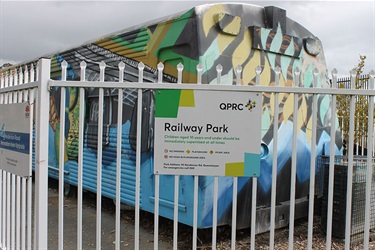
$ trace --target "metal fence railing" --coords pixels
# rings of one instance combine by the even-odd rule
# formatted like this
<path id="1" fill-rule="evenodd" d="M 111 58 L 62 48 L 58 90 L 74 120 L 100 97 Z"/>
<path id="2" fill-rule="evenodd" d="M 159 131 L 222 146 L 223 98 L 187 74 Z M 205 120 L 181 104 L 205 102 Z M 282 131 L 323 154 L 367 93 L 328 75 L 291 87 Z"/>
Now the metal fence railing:
<path id="1" fill-rule="evenodd" d="M 1 165 L 0 176 L 1 183 L 0 188 L 1 199 L 0 200 L 0 248 L 5 249 L 29 249 L 32 245 L 37 249 L 43 249 L 47 248 L 47 224 L 48 216 L 46 216 L 48 204 L 48 174 L 47 170 L 48 158 L 48 152 L 42 147 L 48 144 L 48 134 L 44 133 L 48 130 L 48 111 L 49 93 L 47 87 L 47 82 L 49 78 L 50 61 L 41 59 L 35 69 L 33 64 L 28 68 L 15 70 L 10 75 L 2 75 L 1 79 L 0 98 L 0 104 L 6 106 L 13 106 L 11 104 L 26 103 L 26 109 L 22 115 L 27 116 L 34 124 L 34 130 L 37 138 L 33 138 L 32 131 L 25 141 L 13 137 L 7 138 L 7 132 L 15 132 L 15 124 L 4 124 L 8 117 L 19 115 L 14 113 L 3 113 L 0 115 L 5 119 L 1 120 L 2 131 L 1 142 L 5 142 L 0 148 Z M 25 163 L 18 163 L 17 155 L 8 159 L 5 152 L 6 149 L 10 149 L 10 156 L 13 156 L 12 152 L 22 151 L 27 144 L 29 152 L 23 152 L 28 156 L 29 160 Z M 34 164 L 35 174 L 29 174 L 23 175 L 15 174 L 17 169 L 30 168 Z M 10 165 L 15 167 L 14 171 L 8 171 L 4 170 L 5 165 Z M 35 152 L 31 152 L 33 143 L 35 146 Z M 32 223 L 33 215 L 36 220 Z M 35 185 L 31 184 L 35 181 Z"/>
<path id="2" fill-rule="evenodd" d="M 364 234 L 365 216 L 366 184 L 367 158 L 364 156 L 355 156 L 353 160 L 353 170 L 352 186 L 350 227 L 350 238 L 351 246 L 355 246 L 362 242 Z M 348 156 L 335 156 L 335 173 L 333 187 L 334 191 L 333 196 L 333 224 L 332 237 L 339 239 L 345 240 L 345 224 L 347 211 L 346 210 L 347 199 L 348 173 Z M 322 199 L 321 212 L 321 224 L 323 229 L 326 228 L 327 222 L 327 208 L 328 186 L 329 160 L 329 156 L 321 156 L 318 163 L 322 173 L 317 178 L 319 189 L 318 193 Z M 372 239 L 375 235 L 375 190 L 374 175 L 375 171 L 373 171 L 371 190 L 370 213 L 370 236 Z M 371 167 L 374 168 L 375 159 L 373 157 Z"/>
<path id="3" fill-rule="evenodd" d="M 221 78 L 222 66 L 217 66 L 217 85 L 199 84 L 202 74 L 201 67 L 197 67 L 197 84 L 182 84 L 183 65 L 179 64 L 177 84 L 163 83 L 163 64 L 158 65 L 158 83 L 144 83 L 143 78 L 143 63 L 138 64 L 138 82 L 123 82 L 124 64 L 119 64 L 118 81 L 105 81 L 105 62 L 99 63 L 100 73 L 97 81 L 85 81 L 86 62 L 81 63 L 80 81 L 67 80 L 67 62 L 62 63 L 61 80 L 50 80 L 50 60 L 42 59 L 39 63 L 38 76 L 32 83 L 16 84 L 21 82 L 21 76 L 14 73 L 1 76 L 0 105 L 14 104 L 15 100 L 28 101 L 35 109 L 35 157 L 33 178 L 35 182 L 35 206 L 31 209 L 31 177 L 24 179 L 0 170 L 0 203 L 0 246 L 7 249 L 24 248 L 48 249 L 48 175 L 59 180 L 58 248 L 62 250 L 67 239 L 63 236 L 66 229 L 77 231 L 77 249 L 82 249 L 84 236 L 83 207 L 82 202 L 84 189 L 96 193 L 96 230 L 95 244 L 97 249 L 102 248 L 102 197 L 106 196 L 116 201 L 116 232 L 115 248 L 120 249 L 121 202 L 135 206 L 134 233 L 134 249 L 140 249 L 140 210 L 154 212 L 154 248 L 159 249 L 159 215 L 173 220 L 173 248 L 178 249 L 179 222 L 192 226 L 192 248 L 197 250 L 198 242 L 197 229 L 212 227 L 212 249 L 216 249 L 219 227 L 230 221 L 231 227 L 231 247 L 235 249 L 238 223 L 245 219 L 249 222 L 250 249 L 255 249 L 256 245 L 258 215 L 267 210 L 269 214 L 270 249 L 275 248 L 275 232 L 280 219 L 288 222 L 288 249 L 294 249 L 294 223 L 297 216 L 297 205 L 302 191 L 296 188 L 302 181 L 302 176 L 309 176 L 303 186 L 308 198 L 304 213 L 308 215 L 307 249 L 312 249 L 314 238 L 313 226 L 316 196 L 322 196 L 322 224 L 326 232 L 325 243 L 328 250 L 337 236 L 345 239 L 345 246 L 348 250 L 353 243 L 363 239 L 364 249 L 368 248 L 373 227 L 372 169 L 373 159 L 371 154 L 359 159 L 353 157 L 354 133 L 354 124 L 350 124 L 347 158 L 339 157 L 340 149 L 336 134 L 338 126 L 335 115 L 327 116 L 329 126 L 324 127 L 318 121 L 318 104 L 322 106 L 324 96 L 334 104 L 338 94 L 351 96 L 350 116 L 354 116 L 354 103 L 356 95 L 365 95 L 374 103 L 374 72 L 370 73 L 368 90 L 337 89 L 337 72 L 333 71 L 333 83 L 331 88 L 317 88 L 318 74 L 313 74 L 313 87 L 308 88 L 300 82 L 301 76 L 297 68 L 293 73 L 294 83 L 290 86 L 278 86 L 282 71 L 276 67 L 274 86 L 261 86 L 261 69 L 257 66 L 254 86 L 241 86 L 241 67 L 237 68 L 235 85 L 225 85 Z M 269 99 L 266 109 L 272 117 L 278 117 L 281 110 L 289 114 L 289 118 L 269 129 L 273 139 L 268 145 L 262 141 L 262 152 L 259 156 L 260 166 L 268 160 L 271 166 L 267 176 L 260 169 L 260 174 L 244 177 L 244 164 L 231 164 L 240 170 L 235 174 L 223 176 L 214 173 L 210 176 L 161 174 L 153 171 L 153 136 L 154 106 L 152 93 L 160 93 L 165 90 L 184 91 L 184 94 L 217 92 L 228 96 L 232 93 L 258 94 Z M 77 220 L 74 225 L 66 224 L 64 217 L 64 183 L 69 182 L 73 177 L 77 188 Z M 176 148 L 163 148 L 164 158 L 196 154 L 206 158 L 213 154 L 227 154 L 238 148 L 222 151 L 193 152 L 188 148 L 181 152 L 170 152 Z M 132 97 L 131 101 L 134 107 L 127 117 L 131 117 L 134 127 L 122 120 L 124 109 L 124 94 Z M 57 162 L 58 175 L 47 169 L 52 155 L 45 147 L 52 144 L 59 145 L 53 155 Z M 269 202 L 265 209 L 261 203 L 264 196 L 262 188 L 265 183 L 270 183 Z M 299 146 L 305 140 L 309 146 L 309 158 L 299 156 Z M 236 140 L 236 137 L 204 138 L 210 143 L 225 144 L 225 140 Z M 247 204 L 249 218 L 240 218 L 237 213 L 243 204 Z M 279 198 L 287 196 L 282 205 L 289 207 L 282 216 L 278 214 Z M 287 160 L 277 156 L 282 146 L 291 150 Z M 28 90 L 37 86 L 36 103 L 30 91 L 28 100 L 22 92 Z M 304 110 L 299 109 L 307 103 L 310 117 L 308 121 L 302 121 Z M 287 141 L 279 140 L 285 126 L 289 126 L 291 133 L 286 135 Z M 247 112 L 256 107 L 256 103 L 246 100 Z M 279 97 L 293 95 L 288 104 L 284 104 Z M 373 140 L 367 140 L 366 150 L 373 152 Z M 369 120 L 368 134 L 373 135 L 373 121 Z M 329 114 L 336 114 L 336 105 L 329 105 Z M 327 142 L 316 141 L 322 135 L 329 134 Z M 214 127 L 218 131 L 227 131 L 227 126 L 222 125 Z M 49 139 L 52 125 L 56 136 L 53 140 Z M 373 106 L 369 105 L 368 115 L 373 118 Z M 175 96 L 171 95 L 166 107 L 171 106 Z M 238 121 L 246 126 L 255 121 Z M 75 113 L 69 108 L 73 104 L 78 107 Z M 278 168 L 281 164 L 289 166 L 282 171 Z M 180 137 L 174 143 L 188 142 Z M 65 151 L 76 149 L 76 154 L 69 154 Z M 173 129 L 181 129 L 184 124 L 178 124 Z M 224 213 L 231 217 L 224 223 Z M 88 146 L 88 130 L 91 143 L 96 145 Z M 34 224 L 29 221 L 33 210 Z M 215 168 L 207 159 L 207 167 Z M 51 103 L 55 104 L 56 110 L 51 109 Z M 35 237 L 31 243 L 31 232 Z M 300 138 L 302 131 L 306 137 Z M 92 91 L 88 98 L 87 90 Z M 224 201 L 228 206 L 222 208 Z M 76 123 L 70 121 L 88 121 Z M 193 130 L 199 130 L 197 125 Z"/>

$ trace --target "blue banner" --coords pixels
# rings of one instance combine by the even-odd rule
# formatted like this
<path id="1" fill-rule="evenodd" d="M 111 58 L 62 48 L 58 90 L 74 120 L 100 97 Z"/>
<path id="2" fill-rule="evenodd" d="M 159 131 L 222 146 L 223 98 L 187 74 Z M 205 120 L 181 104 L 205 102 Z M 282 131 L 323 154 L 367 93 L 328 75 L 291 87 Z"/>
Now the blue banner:
<path id="1" fill-rule="evenodd" d="M 30 139 L 30 134 L 26 133 L 3 131 L 3 132 L 0 137 L 0 147 L 1 149 L 5 149 L 25 154 L 29 154 L 30 144 L 29 137 Z"/>

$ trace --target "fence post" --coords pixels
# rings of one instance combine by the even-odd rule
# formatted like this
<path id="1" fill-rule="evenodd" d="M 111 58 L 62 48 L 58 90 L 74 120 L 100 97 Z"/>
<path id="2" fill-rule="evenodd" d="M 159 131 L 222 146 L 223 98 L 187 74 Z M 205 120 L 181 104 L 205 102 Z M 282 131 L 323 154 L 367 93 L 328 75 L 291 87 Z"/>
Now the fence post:
<path id="1" fill-rule="evenodd" d="M 48 135 L 47 131 L 49 131 L 49 97 L 48 82 L 50 78 L 50 67 L 51 63 L 49 59 L 41 59 L 39 62 L 39 80 L 40 84 L 38 88 L 37 106 L 36 113 L 36 131 L 35 161 L 35 211 L 34 209 L 35 222 L 34 249 L 48 249 L 48 174 Z"/>

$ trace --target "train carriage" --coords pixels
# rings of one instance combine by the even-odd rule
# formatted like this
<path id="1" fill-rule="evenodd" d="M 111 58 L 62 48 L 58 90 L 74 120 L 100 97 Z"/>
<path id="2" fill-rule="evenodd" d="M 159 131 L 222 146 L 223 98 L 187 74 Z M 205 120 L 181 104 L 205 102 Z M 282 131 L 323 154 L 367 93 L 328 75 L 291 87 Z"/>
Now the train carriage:
<path id="1" fill-rule="evenodd" d="M 293 86 L 293 69 L 300 68 L 303 87 L 312 87 L 314 68 L 319 70 L 318 87 L 327 87 L 326 66 L 321 41 L 304 27 L 287 17 L 285 10 L 273 6 L 263 7 L 242 3 L 204 4 L 183 12 L 120 31 L 71 49 L 45 56 L 52 59 L 51 79 L 60 79 L 61 65 L 64 60 L 68 63 L 67 80 L 80 80 L 80 62 L 87 62 L 86 81 L 99 80 L 99 62 L 104 61 L 106 65 L 106 81 L 118 81 L 117 65 L 121 61 L 125 63 L 125 81 L 138 81 L 138 66 L 141 61 L 145 64 L 144 81 L 157 82 L 157 63 L 164 63 L 163 81 L 173 83 L 177 81 L 176 66 L 180 63 L 184 64 L 183 83 L 195 83 L 197 79 L 196 65 L 201 64 L 203 71 L 202 84 L 215 84 L 217 80 L 216 65 L 221 64 L 223 68 L 221 80 L 222 84 L 235 84 L 236 66 L 241 65 L 243 70 L 241 85 L 255 85 L 255 69 L 259 64 L 262 68 L 260 85 L 273 85 L 275 81 L 275 67 L 281 67 L 280 86 Z M 261 172 L 258 179 L 257 200 L 258 213 L 262 219 L 257 220 L 257 232 L 268 231 L 271 197 L 271 177 L 273 156 L 278 158 L 276 208 L 278 216 L 275 227 L 286 226 L 289 215 L 290 177 L 292 146 L 293 94 L 281 93 L 278 118 L 273 116 L 272 94 L 262 93 L 262 145 L 258 146 L 263 153 L 261 159 Z M 86 89 L 85 109 L 87 114 L 84 121 L 79 120 L 79 94 L 76 88 L 67 88 L 66 102 L 65 149 L 65 181 L 72 185 L 77 185 L 78 127 L 80 121 L 85 123 L 83 158 L 83 188 L 96 193 L 98 118 L 98 89 Z M 121 203 L 135 205 L 136 90 L 125 89 L 123 98 Z M 311 96 L 301 95 L 299 100 L 298 147 L 296 181 L 296 219 L 307 214 L 306 206 L 309 188 L 312 100 Z M 154 195 L 153 152 L 154 94 L 152 90 L 143 91 L 142 130 L 142 153 L 140 189 L 140 208 L 151 213 L 154 209 Z M 105 89 L 102 170 L 102 195 L 114 199 L 116 187 L 117 103 L 117 89 Z M 60 89 L 51 89 L 49 140 L 49 175 L 58 179 L 59 139 L 60 124 L 59 109 Z M 212 227 L 213 193 L 213 177 L 199 176 L 198 228 Z M 320 95 L 318 102 L 317 156 L 324 154 L 330 141 L 330 110 L 331 100 L 328 95 Z M 193 226 L 193 176 L 179 176 L 179 222 Z M 252 178 L 242 177 L 238 179 L 237 228 L 250 227 L 251 194 Z M 218 225 L 231 224 L 233 177 L 219 177 L 218 204 Z M 173 218 L 174 176 L 160 176 L 160 215 L 169 218 Z M 273 153 L 273 128 L 275 124 L 279 127 L 278 151 Z M 336 150 L 341 150 L 341 142 L 337 139 Z"/>

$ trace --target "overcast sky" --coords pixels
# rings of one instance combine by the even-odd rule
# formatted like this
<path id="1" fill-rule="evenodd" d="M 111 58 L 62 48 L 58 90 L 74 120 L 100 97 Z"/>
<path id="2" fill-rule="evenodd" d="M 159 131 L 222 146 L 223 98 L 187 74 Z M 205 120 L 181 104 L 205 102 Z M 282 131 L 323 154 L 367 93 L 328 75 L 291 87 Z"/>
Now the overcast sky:
<path id="1" fill-rule="evenodd" d="M 103 1 L 10 1 L 0 0 L 0 64 L 9 63 L 16 64 L 40 57 L 44 55 L 70 48 L 119 30 L 164 16 L 189 9 L 196 5 L 221 1 Z M 329 72 L 336 67 L 340 74 L 347 75 L 349 71 L 357 65 L 359 60 L 359 55 L 366 55 L 365 74 L 375 68 L 375 0 L 366 1 L 242 1 L 262 6 L 274 5 L 286 9 L 288 17 L 302 24 L 322 41 L 327 64 Z"/>

